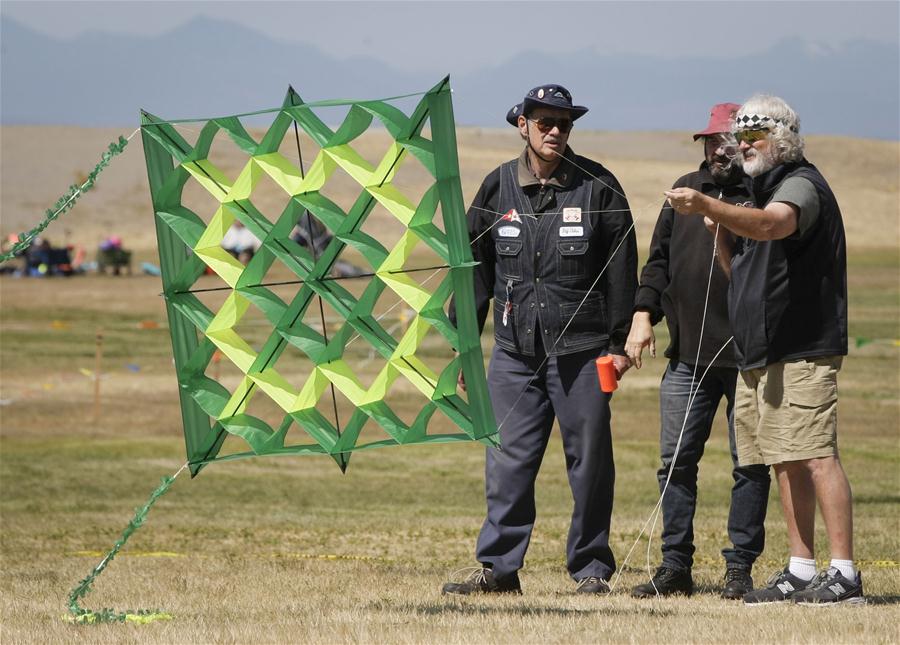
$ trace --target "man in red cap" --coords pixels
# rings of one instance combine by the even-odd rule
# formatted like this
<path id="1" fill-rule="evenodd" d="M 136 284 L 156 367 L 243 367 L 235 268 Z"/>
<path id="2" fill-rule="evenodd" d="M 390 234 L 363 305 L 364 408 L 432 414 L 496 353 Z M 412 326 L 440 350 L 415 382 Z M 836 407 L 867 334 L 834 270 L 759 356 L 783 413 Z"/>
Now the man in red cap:
<path id="1" fill-rule="evenodd" d="M 487 515 L 476 543 L 477 566 L 466 579 L 445 583 L 443 593 L 458 594 L 520 592 L 518 572 L 522 567 L 535 519 L 535 482 L 555 419 L 559 425 L 574 504 L 567 545 L 567 569 L 582 594 L 609 593 L 608 580 L 616 565 L 608 542 L 615 475 L 612 451 L 610 397 L 599 389 L 594 359 L 610 353 L 620 376 L 629 366 L 624 350 L 637 282 L 636 244 L 627 200 L 616 178 L 600 164 L 575 154 L 567 144 L 573 123 L 588 110 L 573 104 L 569 90 L 552 82 L 532 89 L 507 115 L 507 122 L 516 127 L 525 143 L 521 156 L 502 165 L 486 177 L 467 214 L 477 267 L 474 284 L 480 329 L 493 299 L 495 344 L 487 378 L 503 449 L 488 448 L 485 468 Z"/>
<path id="2" fill-rule="evenodd" d="M 660 443 L 662 466 L 656 473 L 663 498 L 662 563 L 651 581 L 633 588 L 632 595 L 640 598 L 692 593 L 693 521 L 696 507 L 698 466 L 721 398 L 726 399 L 734 482 L 727 530 L 732 544 L 721 551 L 727 564 L 722 598 L 739 599 L 752 589 L 751 567 L 764 548 L 764 526 L 770 482 L 768 467 L 759 465 L 742 467 L 738 465 L 734 432 L 734 411 L 737 364 L 732 344 L 727 305 L 728 278 L 714 258 L 714 238 L 701 219 L 678 217 L 667 203 L 661 210 L 652 239 L 648 260 L 642 271 L 626 352 L 636 368 L 640 368 L 643 348 L 648 347 L 652 357 L 656 355 L 653 327 L 665 316 L 670 334 L 670 344 L 664 355 L 670 360 L 660 386 Z M 753 206 L 749 181 L 742 169 L 732 128 L 738 104 L 724 103 L 713 106 L 707 128 L 693 136 L 704 141 L 705 160 L 698 170 L 676 180 L 674 187 L 689 187 L 730 204 Z"/>
<path id="3" fill-rule="evenodd" d="M 848 350 L 847 287 L 847 247 L 842 214 L 836 198 L 826 179 L 805 157 L 799 116 L 781 97 L 757 94 L 744 103 L 737 113 L 735 131 L 744 170 L 751 177 L 756 208 L 737 208 L 685 186 L 665 192 L 676 213 L 697 220 L 701 215 L 717 234 L 720 262 L 730 274 L 729 311 L 740 374 L 737 384 L 736 442 L 741 464 L 771 464 L 776 475 L 787 529 L 790 558 L 784 570 L 774 573 L 765 586 L 743 596 L 746 604 L 790 602 L 805 604 L 865 604 L 862 579 L 853 557 L 852 491 L 839 454 L 837 440 L 838 374 Z M 816 575 L 815 526 L 817 505 L 824 521 L 831 555 L 829 566 Z"/>

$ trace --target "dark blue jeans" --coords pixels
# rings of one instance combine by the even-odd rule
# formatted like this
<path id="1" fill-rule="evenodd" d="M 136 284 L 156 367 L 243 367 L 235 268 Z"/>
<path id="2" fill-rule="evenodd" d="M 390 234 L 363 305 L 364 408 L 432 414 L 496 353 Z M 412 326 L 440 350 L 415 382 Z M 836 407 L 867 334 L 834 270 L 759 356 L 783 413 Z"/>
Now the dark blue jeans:
<path id="1" fill-rule="evenodd" d="M 476 557 L 484 566 L 492 567 L 495 577 L 503 577 L 519 570 L 523 565 L 536 516 L 534 486 L 555 418 L 559 424 L 574 507 L 567 542 L 567 569 L 575 580 L 594 575 L 608 580 L 615 569 L 615 561 L 608 545 L 615 476 L 610 428 L 610 395 L 600 391 L 594 360 L 599 352 L 595 350 L 551 358 L 541 367 L 544 355 L 529 357 L 507 351 L 495 346 L 488 374 L 488 383 L 495 413 L 500 429 L 501 449 L 487 448 L 485 475 L 487 514 L 477 542 Z"/>
<path id="2" fill-rule="evenodd" d="M 693 522 L 696 508 L 698 466 L 711 430 L 716 411 L 723 395 L 726 399 L 733 480 L 728 525 L 728 534 L 733 546 L 721 550 L 727 564 L 750 568 L 764 548 L 765 530 L 764 526 L 770 483 L 769 469 L 765 466 L 738 467 L 734 433 L 734 401 L 737 370 L 729 368 L 711 368 L 703 380 L 694 400 L 686 424 L 685 413 L 690 396 L 693 365 L 671 360 L 662 379 L 660 390 L 660 409 L 661 423 L 660 446 L 663 467 L 657 473 L 660 489 L 664 487 L 681 428 L 684 423 L 684 433 L 671 479 L 662 504 L 663 523 L 662 542 L 663 565 L 678 570 L 691 569 L 693 562 L 694 547 Z M 696 380 L 702 376 L 704 367 L 697 368 Z"/>

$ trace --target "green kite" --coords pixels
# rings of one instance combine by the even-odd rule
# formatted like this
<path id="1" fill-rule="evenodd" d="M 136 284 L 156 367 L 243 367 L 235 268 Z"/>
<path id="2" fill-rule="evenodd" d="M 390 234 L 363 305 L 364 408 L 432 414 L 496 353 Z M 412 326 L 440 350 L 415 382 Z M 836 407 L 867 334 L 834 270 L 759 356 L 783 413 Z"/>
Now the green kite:
<path id="1" fill-rule="evenodd" d="M 191 145 L 178 130 L 185 121 L 165 121 L 143 111 L 141 128 L 156 225 L 163 286 L 179 386 L 188 462 L 192 476 L 211 461 L 259 455 L 328 454 L 345 470 L 352 451 L 381 446 L 471 440 L 496 445 L 497 428 L 487 391 L 473 296 L 473 266 L 460 183 L 449 77 L 427 92 L 408 115 L 393 104 L 397 100 L 303 102 L 290 87 L 281 108 L 244 115 L 190 121 L 197 140 Z M 262 243 L 246 267 L 221 247 L 224 235 L 237 220 Z M 290 239 L 295 224 L 313 219 L 330 232 L 330 242 L 321 250 Z M 345 349 L 358 337 L 366 342 L 379 369 L 367 384 Z M 410 161 L 427 170 L 430 186 L 413 202 L 397 176 Z M 359 136 L 371 131 L 390 134 L 390 144 L 376 163 L 359 153 Z M 336 262 L 350 249 L 367 264 L 362 278 L 342 279 L 331 275 Z M 245 165 L 228 170 L 210 157 L 225 138 L 246 157 Z M 277 186 L 284 199 L 280 212 L 264 214 L 255 193 L 263 186 Z M 332 198 L 331 181 L 349 181 L 358 187 L 358 197 L 344 210 Z M 399 303 L 412 314 L 405 329 L 386 328 L 381 319 Z M 273 121 L 259 141 L 249 133 L 241 118 L 271 114 Z M 383 220 L 367 220 L 374 213 L 402 225 L 402 234 L 390 244 L 378 238 Z M 389 403 L 392 396 L 405 401 L 417 396 L 415 419 L 404 421 Z M 435 413 L 445 416 L 460 432 L 428 432 Z M 208 212 L 196 212 L 186 205 L 186 191 L 205 195 Z M 341 124 L 333 130 L 318 113 L 335 107 L 345 112 Z M 302 162 L 300 135 L 318 151 L 307 169 Z M 440 338 L 441 352 L 430 351 L 427 362 L 419 355 L 425 338 Z M 224 456 L 219 453 L 227 436 L 239 437 L 245 447 Z M 218 379 L 214 357 L 228 364 L 232 377 Z M 350 418 L 339 418 L 337 397 L 349 402 Z M 456 326 L 445 311 L 451 295 L 456 300 Z M 246 324 L 253 314 L 265 325 L 265 334 Z M 456 389 L 460 369 L 468 386 L 464 397 Z M 428 270 L 439 279 L 433 285 L 420 278 Z M 305 374 L 293 369 L 298 360 L 307 364 Z M 419 267 L 425 256 L 438 260 Z"/>

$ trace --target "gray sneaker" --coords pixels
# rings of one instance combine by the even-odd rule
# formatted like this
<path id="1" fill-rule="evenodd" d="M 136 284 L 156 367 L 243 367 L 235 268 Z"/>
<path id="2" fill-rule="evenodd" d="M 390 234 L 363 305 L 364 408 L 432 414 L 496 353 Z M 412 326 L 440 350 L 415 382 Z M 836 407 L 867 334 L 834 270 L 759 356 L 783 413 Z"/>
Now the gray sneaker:
<path id="1" fill-rule="evenodd" d="M 791 574 L 787 567 L 783 571 L 773 574 L 767 582 L 766 587 L 754 590 L 744 595 L 743 600 L 745 604 L 759 604 L 789 601 L 798 592 L 809 586 L 812 581 L 802 579 Z"/>
<path id="2" fill-rule="evenodd" d="M 858 571 L 856 581 L 849 581 L 837 568 L 831 567 L 819 573 L 810 585 L 805 589 L 794 594 L 793 599 L 794 603 L 809 605 L 832 605 L 840 603 L 866 605 L 866 600 L 863 594 L 862 577 Z"/>

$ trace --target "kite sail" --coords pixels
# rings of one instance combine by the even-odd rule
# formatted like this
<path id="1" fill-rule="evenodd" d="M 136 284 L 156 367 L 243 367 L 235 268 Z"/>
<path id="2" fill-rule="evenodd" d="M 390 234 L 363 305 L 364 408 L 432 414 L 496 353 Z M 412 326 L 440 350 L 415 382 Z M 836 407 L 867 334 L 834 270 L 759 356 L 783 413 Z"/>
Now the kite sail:
<path id="1" fill-rule="evenodd" d="M 448 76 L 422 96 L 408 114 L 396 106 L 398 99 L 304 103 L 291 87 L 281 107 L 245 115 L 186 121 L 166 121 L 143 111 L 141 128 L 157 233 L 163 285 L 179 387 L 188 462 L 193 476 L 210 461 L 274 454 L 326 454 L 345 470 L 352 452 L 373 447 L 470 440 L 496 445 L 497 429 L 486 386 L 473 293 L 473 262 L 465 219 Z M 223 238 L 236 221 L 256 237 L 260 246 L 246 265 L 222 247 Z M 241 119 L 271 115 L 269 128 L 255 139 Z M 355 276 L 334 275 L 336 265 L 349 257 L 364 266 Z M 388 326 L 384 319 L 398 308 L 407 313 L 403 324 Z M 455 326 L 445 311 L 451 297 L 455 298 L 457 317 Z M 236 451 L 220 454 L 228 437 L 239 438 Z M 336 110 L 343 116 L 334 130 L 327 123 Z M 468 387 L 463 395 L 456 388 L 460 370 Z M 373 158 L 371 140 L 384 142 Z"/>

